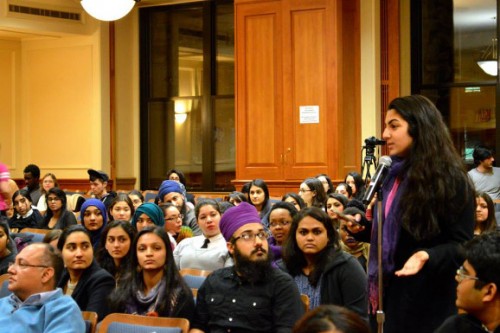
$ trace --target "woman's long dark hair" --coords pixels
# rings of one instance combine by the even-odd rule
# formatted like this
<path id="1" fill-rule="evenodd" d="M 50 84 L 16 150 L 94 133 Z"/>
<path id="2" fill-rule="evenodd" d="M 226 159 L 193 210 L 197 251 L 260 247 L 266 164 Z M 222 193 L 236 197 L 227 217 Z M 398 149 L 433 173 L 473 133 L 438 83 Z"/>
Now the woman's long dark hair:
<path id="1" fill-rule="evenodd" d="M 308 265 L 307 261 L 302 251 L 297 244 L 296 235 L 299 224 L 305 217 L 310 217 L 322 223 L 327 232 L 328 242 L 324 249 L 316 255 L 314 266 L 308 278 L 311 285 L 316 286 L 328 262 L 335 253 L 340 251 L 339 238 L 338 232 L 334 228 L 328 215 L 321 209 L 317 207 L 307 207 L 298 212 L 294 218 L 286 241 L 283 246 L 283 260 L 289 273 L 293 276 L 296 276 L 303 273 L 302 269 Z"/>
<path id="2" fill-rule="evenodd" d="M 59 188 L 55 187 L 48 190 L 45 198 L 47 206 L 47 208 L 42 224 L 47 226 L 53 216 L 53 211 L 49 208 L 48 198 L 51 193 L 61 200 L 62 205 L 60 210 L 61 212 L 61 217 L 67 209 L 67 198 L 65 192 Z"/>
<path id="3" fill-rule="evenodd" d="M 479 229 L 481 230 L 481 233 L 490 231 L 494 231 L 497 230 L 497 223 L 495 213 L 495 206 L 492 199 L 491 198 L 487 193 L 483 192 L 477 192 L 476 194 L 476 198 L 482 198 L 485 202 L 487 206 L 488 210 L 488 214 L 487 218 L 483 223 L 479 224 Z M 477 226 L 478 223 L 476 221 L 475 225 Z"/>
<path id="4" fill-rule="evenodd" d="M 432 238 L 440 233 L 439 219 L 450 219 L 450 214 L 460 215 L 466 205 L 474 196 L 473 186 L 468 176 L 461 158 L 455 148 L 441 114 L 431 101 L 424 96 L 414 95 L 394 99 L 389 105 L 388 110 L 394 109 L 409 125 L 408 131 L 413 140 L 409 153 L 406 158 L 400 175 L 406 178 L 407 182 L 399 204 L 402 214 L 401 218 L 403 228 L 412 234 L 416 240 L 423 240 Z"/>
<path id="5" fill-rule="evenodd" d="M 136 233 L 136 229 L 127 221 L 120 220 L 116 220 L 108 223 L 103 230 L 96 253 L 95 257 L 100 266 L 106 270 L 112 275 L 116 278 L 118 276 L 122 278 L 126 272 L 130 271 L 130 261 L 132 250 L 132 244 L 134 240 Z M 121 259 L 119 268 L 115 266 L 114 260 L 111 256 L 106 248 L 107 236 L 109 232 L 112 228 L 122 228 L 129 237 L 131 242 L 130 247 L 128 254 Z"/>
<path id="6" fill-rule="evenodd" d="M 144 290 L 144 284 L 142 274 L 142 269 L 139 269 L 139 265 L 137 255 L 137 245 L 140 238 L 146 234 L 153 233 L 161 238 L 166 248 L 166 262 L 163 268 L 163 276 L 162 278 L 165 282 L 165 288 L 164 301 L 158 303 L 158 307 L 154 310 L 161 315 L 171 313 L 173 310 L 172 306 L 181 307 L 175 301 L 178 295 L 174 291 L 180 288 L 183 295 L 191 295 L 190 289 L 185 283 L 178 270 L 173 257 L 173 252 L 169 238 L 165 230 L 161 227 L 149 227 L 140 231 L 135 238 L 131 249 L 132 253 L 131 260 L 130 273 L 119 285 L 110 298 L 110 304 L 113 311 L 120 312 L 124 312 L 126 304 L 132 299 L 136 299 L 138 290 Z M 172 315 L 175 317 L 175 313 Z"/>
<path id="7" fill-rule="evenodd" d="M 304 183 L 308 186 L 310 190 L 315 192 L 316 195 L 313 197 L 311 205 L 315 207 L 317 207 L 321 208 L 325 206 L 326 202 L 326 193 L 324 189 L 323 185 L 319 179 L 310 177 L 312 178 L 307 178 L 302 182 Z"/>
<path id="8" fill-rule="evenodd" d="M 349 176 L 353 177 L 354 182 L 356 187 L 356 193 L 353 194 L 353 198 L 359 199 L 360 201 L 363 197 L 365 192 L 365 183 L 361 175 L 357 172 L 353 171 L 354 172 L 349 172 L 346 176 L 343 183 L 347 183 L 347 177 Z"/>
<path id="9" fill-rule="evenodd" d="M 249 192 L 251 188 L 253 185 L 262 189 L 265 195 L 264 202 L 263 200 L 262 206 L 262 210 L 266 209 L 267 206 L 270 198 L 268 187 L 264 180 L 260 179 L 255 179 L 250 183 Z M 248 203 L 249 203 L 254 206 L 255 206 L 250 198 L 250 194 L 249 196 Z"/>

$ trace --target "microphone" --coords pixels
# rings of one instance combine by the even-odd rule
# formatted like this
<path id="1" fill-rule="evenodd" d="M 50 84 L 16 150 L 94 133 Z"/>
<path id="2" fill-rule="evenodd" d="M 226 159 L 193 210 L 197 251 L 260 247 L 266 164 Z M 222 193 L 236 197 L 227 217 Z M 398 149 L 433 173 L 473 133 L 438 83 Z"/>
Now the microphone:
<path id="1" fill-rule="evenodd" d="M 364 204 L 369 204 L 372 200 L 375 194 L 379 189 L 382 185 L 387 174 L 390 168 L 392 163 L 392 159 L 388 156 L 381 156 L 379 162 L 379 164 L 377 168 L 374 176 L 371 180 L 365 193 L 362 200 Z"/>

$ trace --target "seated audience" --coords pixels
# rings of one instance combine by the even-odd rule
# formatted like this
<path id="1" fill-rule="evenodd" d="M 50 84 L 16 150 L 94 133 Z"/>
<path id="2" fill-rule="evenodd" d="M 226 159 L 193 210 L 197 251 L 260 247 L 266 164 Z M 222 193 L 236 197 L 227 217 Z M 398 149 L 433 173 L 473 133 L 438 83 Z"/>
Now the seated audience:
<path id="1" fill-rule="evenodd" d="M 355 311 L 366 319 L 367 317 L 368 302 L 367 297 L 367 277 L 358 261 L 352 256 L 344 252 L 340 248 L 338 234 L 326 213 L 317 207 L 309 207 L 300 211 L 293 221 L 290 232 L 289 241 L 285 243 L 283 250 L 283 262 L 281 266 L 293 277 L 301 293 L 309 296 L 311 310 L 322 304 L 331 304 L 343 306 Z"/>
<path id="2" fill-rule="evenodd" d="M 446 319 L 444 323 L 434 332 L 437 333 L 451 333 L 500 332 L 500 232 L 491 232 L 480 234 L 465 244 L 465 260 L 462 266 L 457 270 L 455 278 L 457 283 L 456 294 L 456 305 L 461 312 Z"/>
<path id="3" fill-rule="evenodd" d="M 24 228 L 38 228 L 39 224 L 43 219 L 38 210 L 32 208 L 32 203 L 30 195 L 27 189 L 22 189 L 17 191 L 13 194 L 12 199 L 14 210 L 14 214 L 9 220 L 9 227 L 13 233 L 17 232 Z"/>
<path id="4" fill-rule="evenodd" d="M 131 223 L 132 226 L 135 227 L 138 232 L 147 227 L 159 226 L 162 227 L 165 225 L 164 214 L 161 208 L 157 205 L 153 203 L 144 203 L 137 208 L 133 216 Z"/>
<path id="5" fill-rule="evenodd" d="M 281 201 L 288 202 L 294 205 L 298 212 L 299 211 L 307 206 L 306 205 L 303 199 L 296 193 L 292 192 L 287 192 L 289 193 L 284 194 L 282 198 L 281 197 Z"/>
<path id="6" fill-rule="evenodd" d="M 332 220 L 336 220 L 338 217 L 337 213 L 342 213 L 346 207 L 348 200 L 344 195 L 337 193 L 332 193 L 327 196 L 326 207 L 326 211 L 328 215 Z"/>
<path id="7" fill-rule="evenodd" d="M 7 273 L 8 267 L 9 267 L 9 263 L 14 262 L 17 252 L 13 251 L 11 246 L 9 249 L 9 247 L 12 243 L 10 236 L 9 227 L 5 221 L 0 221 L 0 275 Z"/>
<path id="8" fill-rule="evenodd" d="M 132 267 L 134 268 L 124 281 L 116 289 L 111 296 L 110 303 L 113 312 L 164 317 L 176 317 L 185 318 L 192 322 L 194 313 L 194 299 L 191 291 L 182 278 L 175 264 L 169 239 L 163 228 L 157 227 L 144 228 L 139 232 L 132 246 Z"/>
<path id="9" fill-rule="evenodd" d="M 57 248 L 57 244 L 60 237 L 62 233 L 62 230 L 60 229 L 52 229 L 46 234 L 45 235 L 43 239 L 43 243 L 45 243 L 49 244 L 53 246 L 56 252 L 60 252 L 59 251 Z"/>
<path id="10" fill-rule="evenodd" d="M 291 203 L 280 201 L 273 205 L 270 212 L 269 217 L 270 224 L 269 227 L 271 234 L 268 240 L 269 246 L 272 252 L 274 261 L 281 259 L 282 255 L 282 247 L 289 235 L 291 224 L 298 211 Z"/>
<path id="11" fill-rule="evenodd" d="M 320 180 L 316 178 L 306 178 L 301 184 L 299 190 L 299 196 L 302 198 L 307 207 L 315 206 L 313 207 L 323 208 L 325 204 L 326 200 L 326 194 L 323 186 Z"/>
<path id="12" fill-rule="evenodd" d="M 221 217 L 220 209 L 218 203 L 212 199 L 200 199 L 195 208 L 195 213 L 202 235 L 197 236 L 183 240 L 175 247 L 173 255 L 178 268 L 181 269 L 188 268 L 212 271 L 217 269 L 232 265 L 232 261 L 227 250 L 226 242 L 219 229 L 219 224 Z"/>
<path id="13" fill-rule="evenodd" d="M 129 264 L 131 256 L 131 245 L 134 239 L 136 232 L 136 230 L 128 221 L 116 220 L 107 224 L 103 230 L 97 251 L 95 257 L 99 265 L 113 276 L 117 282 L 122 278 L 130 267 Z"/>
<path id="14" fill-rule="evenodd" d="M 140 191 L 134 189 L 128 193 L 128 195 L 132 202 L 135 210 L 136 209 L 140 206 L 140 205 L 144 203 L 144 197 Z"/>
<path id="15" fill-rule="evenodd" d="M 165 223 L 164 228 L 168 235 L 172 246 L 174 249 L 177 245 L 177 238 L 181 231 L 182 225 L 182 219 L 183 217 L 179 210 L 179 208 L 172 203 L 163 203 L 159 205 L 163 212 Z"/>
<path id="16" fill-rule="evenodd" d="M 46 197 L 48 190 L 55 187 L 59 187 L 57 179 L 55 175 L 51 173 L 48 173 L 44 175 L 42 179 L 41 196 L 36 207 L 37 207 L 42 216 L 47 210 L 47 204 Z"/>
<path id="17" fill-rule="evenodd" d="M 349 200 L 353 199 L 352 198 L 352 193 L 353 195 L 352 189 L 349 184 L 343 183 L 339 183 L 336 188 L 335 193 L 338 193 L 343 195 Z"/>
<path id="18" fill-rule="evenodd" d="M 38 166 L 33 164 L 28 164 L 23 171 L 24 175 L 25 186 L 26 187 L 22 188 L 27 190 L 29 194 L 31 203 L 35 206 L 37 205 L 41 195 L 41 190 L 39 181 L 40 179 L 40 170 Z"/>
<path id="19" fill-rule="evenodd" d="M 92 194 L 93 198 L 98 199 L 103 202 L 107 209 L 112 201 L 116 196 L 116 192 L 112 191 L 107 192 L 107 187 L 109 179 L 109 176 L 104 172 L 100 170 L 88 169 L 87 171 L 89 176 L 90 186 L 90 190 Z"/>
<path id="20" fill-rule="evenodd" d="M 39 228 L 44 229 L 63 229 L 71 225 L 77 224 L 77 221 L 75 215 L 67 209 L 67 197 L 64 191 L 56 187 L 48 190 L 46 197 L 46 203 L 48 208 L 44 217 L 42 221 L 39 225 Z"/>
<path id="21" fill-rule="evenodd" d="M 340 219 L 340 228 L 339 232 L 341 239 L 341 246 L 342 250 L 358 259 L 366 273 L 368 266 L 368 262 L 370 247 L 370 243 L 361 242 L 357 240 L 348 232 L 347 225 L 347 221 L 343 219 Z M 345 216 L 354 220 L 357 218 L 366 219 L 364 212 L 357 208 L 353 207 L 347 207 L 343 212 Z"/>
<path id="22" fill-rule="evenodd" d="M 325 194 L 327 195 L 334 192 L 334 186 L 332 182 L 330 177 L 326 174 L 322 173 L 315 176 L 314 178 L 316 178 L 321 181 L 322 184 L 324 188 Z"/>
<path id="23" fill-rule="evenodd" d="M 123 193 L 119 193 L 111 202 L 108 208 L 108 213 L 109 221 L 119 220 L 126 221 L 130 222 L 133 215 L 135 211 L 135 208 L 131 200 L 127 194 Z"/>
<path id="24" fill-rule="evenodd" d="M 82 224 L 91 236 L 91 243 L 95 252 L 97 248 L 99 242 L 102 231 L 107 223 L 107 213 L 106 208 L 103 202 L 98 199 L 92 198 L 85 201 L 82 205 L 80 212 L 80 217 L 83 223 Z"/>
<path id="25" fill-rule="evenodd" d="M 362 200 L 363 197 L 365 193 L 365 182 L 362 177 L 359 173 L 352 171 L 354 172 L 349 172 L 345 178 L 344 183 L 345 183 L 351 187 L 352 193 L 352 198 L 360 200 Z"/>
<path id="26" fill-rule="evenodd" d="M 366 321 L 361 318 L 358 314 L 346 308 L 334 305 L 322 305 L 305 314 L 296 324 L 293 330 L 293 333 L 370 333 L 370 329 Z"/>
<path id="27" fill-rule="evenodd" d="M 256 179 L 251 182 L 249 193 L 249 203 L 253 205 L 257 210 L 261 219 L 261 221 L 267 230 L 269 228 L 269 224 L 268 215 L 271 207 L 270 196 L 269 191 L 267 185 L 264 180 L 260 179 Z"/>
<path id="28" fill-rule="evenodd" d="M 58 283 L 58 287 L 62 289 L 65 295 L 71 296 L 77 303 L 81 311 L 92 311 L 97 313 L 99 322 L 110 312 L 107 305 L 107 297 L 111 293 L 115 286 L 115 281 L 112 275 L 100 267 L 94 259 L 94 253 L 91 241 L 91 233 L 81 225 L 73 225 L 64 230 L 58 242 L 58 249 L 61 251 L 65 268 L 62 276 Z"/>
<path id="29" fill-rule="evenodd" d="M 477 235 L 481 234 L 484 232 L 493 231 L 497 230 L 497 223 L 495 215 L 495 209 L 494 204 L 491 198 L 487 193 L 483 192 L 477 192 L 476 195 L 476 218 L 474 230 L 474 234 Z"/>
<path id="30" fill-rule="evenodd" d="M 168 180 L 164 180 L 159 189 L 157 198 L 156 199 L 156 203 L 172 203 L 177 206 L 179 210 L 183 217 L 183 225 L 188 227 L 192 230 L 194 235 L 200 235 L 201 231 L 198 226 L 196 220 L 195 216 L 194 211 L 186 206 L 185 191 L 184 186 L 180 183 L 176 181 Z"/>
<path id="31" fill-rule="evenodd" d="M 290 332 L 294 324 L 305 311 L 297 287 L 290 276 L 271 266 L 271 261 L 267 239 L 267 233 L 254 206 L 244 202 L 239 205 L 228 210 L 222 217 L 220 223 L 220 229 L 227 243 L 228 249 L 234 260 L 234 266 L 223 268 L 212 272 L 198 290 L 196 306 L 196 314 L 191 322 L 191 333 L 214 332 Z"/>
<path id="32" fill-rule="evenodd" d="M 247 202 L 247 197 L 244 193 L 236 191 L 234 191 L 229 194 L 229 200 L 227 200 L 235 206 L 239 205 L 242 202 Z"/>
<path id="33" fill-rule="evenodd" d="M 8 288 L 12 293 L 11 295 L 0 299 L 0 327 L 4 327 L 5 331 L 12 332 L 35 333 L 56 333 L 60 332 L 71 333 L 80 333 L 85 331 L 85 324 L 79 308 L 72 298 L 64 295 L 56 285 L 63 269 L 63 263 L 60 256 L 49 244 L 36 243 L 27 246 L 18 254 L 15 260 L 9 268 L 10 275 Z"/>
<path id="34" fill-rule="evenodd" d="M 186 179 L 184 174 L 181 170 L 177 169 L 172 169 L 167 172 L 167 179 L 170 180 L 176 181 L 182 184 L 186 190 L 187 186 Z M 188 193 L 185 189 L 184 195 L 187 201 L 194 207 L 195 203 L 195 196 L 190 193 Z"/>

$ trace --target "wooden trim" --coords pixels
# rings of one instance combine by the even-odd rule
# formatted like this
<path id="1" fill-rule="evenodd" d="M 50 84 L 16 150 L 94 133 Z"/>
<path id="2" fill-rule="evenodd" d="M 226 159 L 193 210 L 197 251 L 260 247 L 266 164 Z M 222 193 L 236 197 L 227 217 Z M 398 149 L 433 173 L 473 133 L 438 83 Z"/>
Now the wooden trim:
<path id="1" fill-rule="evenodd" d="M 86 192 L 90 189 L 88 179 L 58 179 L 59 187 L 64 190 Z M 107 189 L 110 190 L 114 188 L 121 190 L 131 190 L 135 188 L 136 178 L 133 177 L 129 178 L 119 178 L 115 180 L 109 179 Z M 14 179 L 19 188 L 25 187 L 24 179 L 19 179 Z M 116 183 L 116 187 L 113 187 L 114 183 Z"/>
<path id="2" fill-rule="evenodd" d="M 110 84 L 109 89 L 110 99 L 109 103 L 110 107 L 110 172 L 110 178 L 115 180 L 116 176 L 116 87 L 115 54 L 115 25 L 112 20 L 109 24 L 109 76 Z M 117 185 L 116 183 L 112 183 L 111 189 L 116 190 Z"/>

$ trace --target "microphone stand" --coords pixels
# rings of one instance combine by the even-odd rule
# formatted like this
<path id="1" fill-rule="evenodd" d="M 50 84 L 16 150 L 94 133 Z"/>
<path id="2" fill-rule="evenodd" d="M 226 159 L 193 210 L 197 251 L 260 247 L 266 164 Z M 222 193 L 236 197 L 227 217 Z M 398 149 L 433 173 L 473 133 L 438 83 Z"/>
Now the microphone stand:
<path id="1" fill-rule="evenodd" d="M 385 320 L 385 314 L 383 310 L 383 267 L 382 263 L 383 243 L 382 239 L 383 235 L 383 219 L 382 204 L 383 200 L 382 187 L 381 185 L 377 193 L 377 219 L 378 223 L 377 230 L 377 240 L 378 246 L 377 250 L 378 264 L 378 299 L 379 299 L 377 312 L 376 313 L 376 317 L 378 329 L 378 333 L 383 333 L 383 327 Z"/>

